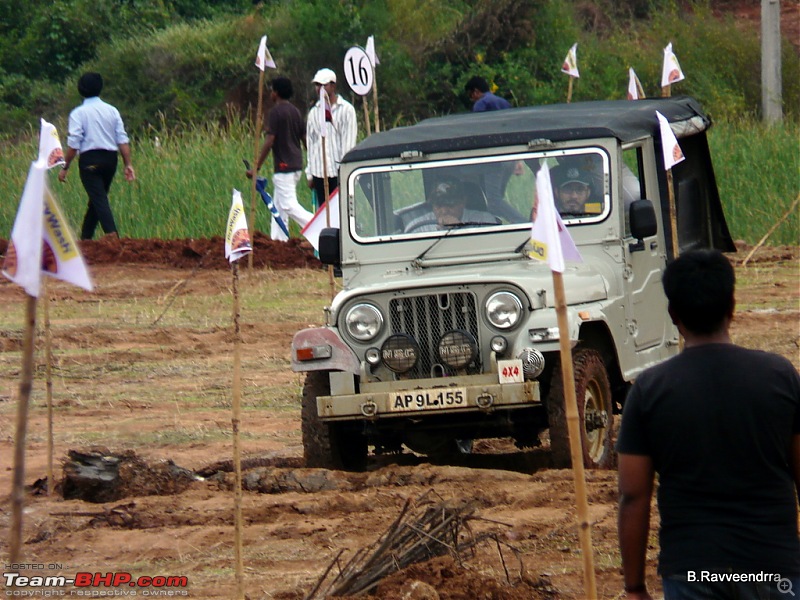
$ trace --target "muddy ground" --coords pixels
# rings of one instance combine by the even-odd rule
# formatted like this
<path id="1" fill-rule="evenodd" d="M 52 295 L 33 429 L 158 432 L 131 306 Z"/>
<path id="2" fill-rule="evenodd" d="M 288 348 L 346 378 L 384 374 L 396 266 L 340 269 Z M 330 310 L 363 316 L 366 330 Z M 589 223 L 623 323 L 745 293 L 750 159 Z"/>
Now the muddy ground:
<path id="1" fill-rule="evenodd" d="M 54 453 L 58 480 L 69 451 L 95 447 L 140 459 L 140 475 L 150 468 L 163 471 L 167 460 L 197 476 L 175 488 L 144 476 L 119 499 L 98 503 L 47 495 L 34 483 L 47 474 L 47 422 L 44 357 L 39 350 L 28 430 L 23 562 L 45 566 L 38 574 L 74 576 L 78 572 L 129 572 L 136 576 L 186 576 L 189 587 L 160 589 L 195 598 L 234 597 L 235 581 L 232 474 L 231 397 L 233 342 L 231 323 L 231 274 L 222 258 L 222 240 L 149 241 L 124 239 L 119 246 L 101 242 L 81 243 L 97 287 L 93 294 L 55 282 L 48 289 L 53 347 Z M 506 441 L 480 442 L 476 453 L 457 464 L 431 464 L 409 454 L 373 464 L 365 475 L 303 469 L 299 395 L 303 380 L 289 366 L 291 336 L 298 329 L 322 322 L 322 308 L 330 298 L 327 274 L 301 243 L 279 244 L 257 237 L 254 269 L 241 274 L 243 356 L 241 441 L 244 462 L 243 533 L 244 584 L 249 599 L 303 599 L 337 557 L 332 573 L 373 542 L 398 518 L 406 502 L 426 495 L 430 504 L 455 510 L 460 519 L 456 540 L 476 542 L 472 549 L 419 563 L 381 581 L 371 597 L 388 600 L 414 598 L 523 600 L 585 597 L 571 471 L 550 469 L 547 447 L 517 454 Z M 744 268 L 741 263 L 749 248 L 730 256 L 737 266 L 739 311 L 732 331 L 738 344 L 780 352 L 800 367 L 800 248 L 761 248 Z M 3 278 L 0 291 L 0 427 L 0 552 L 7 563 L 14 426 L 22 337 L 22 293 Z M 587 476 L 597 586 L 601 598 L 620 598 L 622 586 L 615 528 L 617 497 L 615 472 L 588 471 Z M 648 583 L 659 592 L 654 566 L 659 544 L 654 531 L 650 543 Z M 146 592 L 124 586 L 110 592 Z"/>

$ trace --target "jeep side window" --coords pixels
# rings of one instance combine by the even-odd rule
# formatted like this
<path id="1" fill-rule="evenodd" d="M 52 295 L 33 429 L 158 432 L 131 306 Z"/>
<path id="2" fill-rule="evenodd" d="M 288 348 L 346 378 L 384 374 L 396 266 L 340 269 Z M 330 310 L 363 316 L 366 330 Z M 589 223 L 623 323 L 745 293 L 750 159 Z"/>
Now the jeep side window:
<path id="1" fill-rule="evenodd" d="M 632 202 L 642 198 L 643 180 L 643 171 L 642 150 L 640 146 L 633 148 L 629 148 L 623 151 L 622 180 L 622 197 L 624 212 L 624 231 L 626 238 L 631 236 L 629 217 L 629 208 Z"/>

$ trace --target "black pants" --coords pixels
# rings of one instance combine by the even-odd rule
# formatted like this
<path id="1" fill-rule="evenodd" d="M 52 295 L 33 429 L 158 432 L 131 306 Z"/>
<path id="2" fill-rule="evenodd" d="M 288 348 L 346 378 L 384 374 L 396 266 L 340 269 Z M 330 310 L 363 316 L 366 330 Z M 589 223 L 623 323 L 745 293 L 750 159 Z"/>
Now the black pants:
<path id="1" fill-rule="evenodd" d="M 315 191 L 315 201 L 314 212 L 327 201 L 324 191 L 324 178 L 313 177 L 313 188 Z M 331 194 L 338 186 L 338 177 L 328 178 L 328 193 Z"/>
<path id="2" fill-rule="evenodd" d="M 79 164 L 80 178 L 88 196 L 88 205 L 81 231 L 81 239 L 86 240 L 92 239 L 98 222 L 106 234 L 117 232 L 116 226 L 109 202 L 108 195 L 118 165 L 118 155 L 116 151 L 96 150 L 91 150 L 79 154 Z"/>

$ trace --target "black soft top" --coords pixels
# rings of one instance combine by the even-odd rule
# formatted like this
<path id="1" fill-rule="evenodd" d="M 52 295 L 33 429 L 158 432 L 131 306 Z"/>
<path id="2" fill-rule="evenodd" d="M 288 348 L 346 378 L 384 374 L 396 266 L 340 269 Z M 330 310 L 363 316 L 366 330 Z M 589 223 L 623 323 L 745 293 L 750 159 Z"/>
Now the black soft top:
<path id="1" fill-rule="evenodd" d="M 601 137 L 613 137 L 625 142 L 659 134 L 659 124 L 655 112 L 659 111 L 672 123 L 700 117 L 706 127 L 711 123 L 697 101 L 687 96 L 666 98 L 583 102 L 518 108 L 489 112 L 467 113 L 423 120 L 412 126 L 397 128 L 370 136 L 347 153 L 342 162 L 347 163 L 366 160 L 398 157 L 403 151 L 418 151 L 426 154 L 525 144 L 536 139 L 546 139 L 554 142 Z"/>

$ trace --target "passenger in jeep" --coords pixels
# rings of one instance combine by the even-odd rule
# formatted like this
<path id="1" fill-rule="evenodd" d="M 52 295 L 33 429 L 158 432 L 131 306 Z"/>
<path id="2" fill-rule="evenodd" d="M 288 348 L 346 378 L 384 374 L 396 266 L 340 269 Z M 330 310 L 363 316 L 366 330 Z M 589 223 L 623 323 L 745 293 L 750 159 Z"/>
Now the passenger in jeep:
<path id="1" fill-rule="evenodd" d="M 495 225 L 500 223 L 499 219 L 486 211 L 470 209 L 466 208 L 467 194 L 457 182 L 446 181 L 436 184 L 429 198 L 430 211 L 410 221 L 405 228 L 406 233 L 435 231 L 448 229 L 453 226 L 466 225 Z"/>

